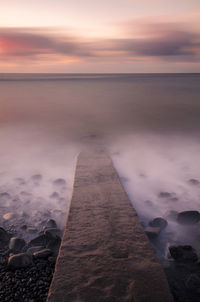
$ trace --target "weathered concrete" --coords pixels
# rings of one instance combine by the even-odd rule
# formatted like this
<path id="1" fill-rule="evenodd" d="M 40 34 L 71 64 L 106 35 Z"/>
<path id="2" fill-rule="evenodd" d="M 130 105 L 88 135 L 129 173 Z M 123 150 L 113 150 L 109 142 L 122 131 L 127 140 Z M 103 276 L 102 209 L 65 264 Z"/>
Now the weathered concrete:
<path id="1" fill-rule="evenodd" d="M 74 188 L 68 220 L 57 262 L 53 280 L 49 291 L 48 302 L 127 302 L 168 302 L 173 300 L 169 291 L 167 282 L 161 266 L 158 261 L 138 220 L 137 215 L 128 198 L 121 184 L 118 176 L 109 157 L 104 153 L 99 151 L 91 154 L 87 152 L 81 153 L 78 158 L 74 184 Z"/>

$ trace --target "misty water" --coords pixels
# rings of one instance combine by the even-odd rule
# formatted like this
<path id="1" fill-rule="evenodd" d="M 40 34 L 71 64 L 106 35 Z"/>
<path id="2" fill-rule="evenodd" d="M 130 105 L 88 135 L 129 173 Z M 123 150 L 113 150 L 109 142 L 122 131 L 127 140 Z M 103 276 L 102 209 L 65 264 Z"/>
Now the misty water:
<path id="1" fill-rule="evenodd" d="M 104 148 L 110 155 L 119 174 L 127 192 L 144 226 L 148 225 L 149 220 L 156 217 L 166 217 L 168 211 L 200 210 L 200 184 L 190 183 L 190 179 L 200 180 L 200 139 L 199 135 L 200 125 L 200 74 L 194 74 L 84 74 L 75 75 L 69 74 L 20 74 L 1 74 L 0 79 L 0 139 L 1 143 L 0 154 L 0 223 L 6 225 L 3 215 L 9 212 L 15 213 L 13 223 L 25 216 L 31 228 L 46 217 L 52 217 L 56 220 L 60 228 L 64 227 L 71 197 L 76 159 L 77 154 L 86 146 L 97 145 Z M 200 252 L 200 232 L 197 226 L 186 227 L 178 225 L 176 221 L 170 220 L 166 230 L 160 237 L 160 245 L 156 246 L 158 257 L 167 257 L 167 246 L 172 243 L 191 244 Z M 168 192 L 171 196 L 161 197 L 160 192 Z"/>

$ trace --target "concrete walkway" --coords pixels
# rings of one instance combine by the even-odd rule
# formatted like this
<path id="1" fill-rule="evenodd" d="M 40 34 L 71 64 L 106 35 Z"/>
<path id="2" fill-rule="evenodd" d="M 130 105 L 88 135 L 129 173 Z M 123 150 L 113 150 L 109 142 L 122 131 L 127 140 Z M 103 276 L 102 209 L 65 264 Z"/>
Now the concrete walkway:
<path id="1" fill-rule="evenodd" d="M 173 300 L 169 291 L 168 284 L 160 264 L 159 264 L 138 219 L 136 212 L 132 206 L 126 194 L 110 159 L 104 152 L 98 151 L 91 153 L 87 152 L 83 152 L 79 155 L 76 170 L 73 193 L 69 215 L 64 235 L 47 301 L 54 302 L 168 302 Z"/>

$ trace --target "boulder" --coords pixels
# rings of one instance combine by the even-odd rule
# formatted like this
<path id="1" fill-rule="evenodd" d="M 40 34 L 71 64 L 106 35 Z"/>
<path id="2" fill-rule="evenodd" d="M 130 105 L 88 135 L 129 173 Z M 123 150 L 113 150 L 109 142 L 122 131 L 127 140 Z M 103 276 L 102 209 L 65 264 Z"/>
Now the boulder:
<path id="1" fill-rule="evenodd" d="M 177 219 L 178 223 L 185 225 L 189 225 L 198 223 L 200 220 L 200 213 L 197 211 L 185 211 L 178 213 Z"/>
<path id="2" fill-rule="evenodd" d="M 66 181 L 64 180 L 65 179 L 59 178 L 55 180 L 54 179 L 53 184 L 58 186 L 62 186 L 66 185 Z"/>
<path id="3" fill-rule="evenodd" d="M 149 222 L 149 226 L 154 227 L 158 227 L 162 230 L 167 227 L 168 223 L 167 222 L 164 218 L 160 217 L 158 217 Z"/>
<path id="4" fill-rule="evenodd" d="M 9 257 L 8 262 L 8 267 L 9 267 L 14 269 L 27 267 L 31 265 L 32 263 L 32 258 L 29 254 L 25 253 L 21 253 L 19 254 L 13 255 Z"/>
<path id="5" fill-rule="evenodd" d="M 191 179 L 190 178 L 189 183 L 195 185 L 199 185 L 200 183 L 200 181 L 196 179 Z"/>
<path id="6" fill-rule="evenodd" d="M 61 231 L 57 228 L 48 228 L 46 229 L 45 229 L 44 233 L 46 236 L 50 236 L 49 235 L 54 238 L 61 237 Z"/>
<path id="7" fill-rule="evenodd" d="M 32 255 L 36 252 L 40 251 L 44 249 L 44 246 L 33 246 L 35 247 L 31 247 L 27 249 L 26 253 L 30 255 Z"/>
<path id="8" fill-rule="evenodd" d="M 25 245 L 26 245 L 26 242 L 24 241 L 25 240 L 17 237 L 14 237 L 10 239 L 9 248 L 12 251 L 16 253 L 20 252 Z"/>
<path id="9" fill-rule="evenodd" d="M 200 277 L 196 274 L 191 274 L 187 279 L 185 283 L 187 289 L 195 291 L 199 290 L 200 286 Z"/>
<path id="10" fill-rule="evenodd" d="M 145 228 L 145 232 L 150 239 L 154 239 L 160 234 L 161 230 L 161 228 L 159 227 L 153 227 L 149 226 Z"/>
<path id="11" fill-rule="evenodd" d="M 34 258 L 39 259 L 45 259 L 52 255 L 52 250 L 48 249 L 43 249 L 39 251 L 33 253 Z"/>
<path id="12" fill-rule="evenodd" d="M 9 241 L 10 240 L 10 236 L 9 235 L 4 228 L 0 227 L 0 242 L 4 242 L 5 243 Z"/>
<path id="13" fill-rule="evenodd" d="M 57 228 L 57 224 L 56 224 L 55 220 L 51 219 L 48 219 L 45 224 L 45 228 Z"/>
<path id="14" fill-rule="evenodd" d="M 166 192 L 160 192 L 159 195 L 159 197 L 164 198 L 168 198 L 172 197 L 172 193 Z"/>
<path id="15" fill-rule="evenodd" d="M 41 235 L 40 235 L 36 237 L 29 242 L 29 245 L 30 247 L 35 246 L 46 246 L 47 241 L 47 237 L 43 234 Z"/>
<path id="16" fill-rule="evenodd" d="M 170 254 L 173 259 L 178 262 L 185 263 L 189 263 L 196 262 L 198 259 L 198 257 L 195 250 L 192 246 L 188 245 L 184 245 L 186 246 L 170 246 L 169 249 Z"/>

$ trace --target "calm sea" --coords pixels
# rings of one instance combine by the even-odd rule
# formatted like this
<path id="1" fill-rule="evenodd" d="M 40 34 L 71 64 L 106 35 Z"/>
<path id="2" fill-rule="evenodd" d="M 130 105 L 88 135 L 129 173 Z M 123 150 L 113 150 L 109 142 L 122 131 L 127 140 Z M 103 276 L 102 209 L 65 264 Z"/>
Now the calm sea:
<path id="1" fill-rule="evenodd" d="M 54 207 L 48 203 L 50 194 L 55 190 L 49 184 L 57 177 L 65 178 L 67 182 L 67 189 L 61 193 L 62 197 L 69 201 L 73 178 L 74 158 L 81 149 L 82 145 L 94 142 L 104 146 L 111 156 L 129 195 L 141 218 L 144 222 L 153 217 L 164 214 L 167 210 L 200 209 L 200 185 L 191 185 L 190 179 L 200 180 L 200 74 L 0 74 L 0 177 L 1 191 L 5 191 L 12 195 L 17 195 L 21 189 L 15 183 L 16 176 L 24 179 L 25 183 L 29 183 L 29 189 L 32 195 L 32 208 L 36 199 L 41 197 L 43 206 Z M 34 189 L 29 182 L 32 174 L 41 174 L 43 178 L 43 185 Z M 166 200 L 159 197 L 160 192 L 169 192 L 173 198 Z"/>

